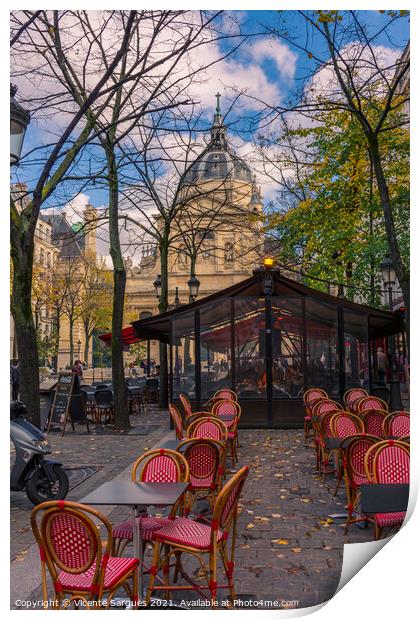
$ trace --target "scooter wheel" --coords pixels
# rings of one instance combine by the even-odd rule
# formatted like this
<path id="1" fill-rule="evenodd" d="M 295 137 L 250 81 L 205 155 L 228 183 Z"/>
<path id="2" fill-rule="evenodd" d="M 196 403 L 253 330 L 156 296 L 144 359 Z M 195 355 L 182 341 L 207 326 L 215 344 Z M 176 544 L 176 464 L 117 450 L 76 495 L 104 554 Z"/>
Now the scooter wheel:
<path id="1" fill-rule="evenodd" d="M 59 500 L 64 499 L 68 492 L 69 486 L 69 481 L 66 473 L 60 465 L 53 468 L 54 482 L 51 484 L 41 469 L 37 470 L 31 478 L 27 482 L 25 486 L 25 490 L 28 497 L 33 504 L 37 505 L 43 502 L 53 500 Z"/>

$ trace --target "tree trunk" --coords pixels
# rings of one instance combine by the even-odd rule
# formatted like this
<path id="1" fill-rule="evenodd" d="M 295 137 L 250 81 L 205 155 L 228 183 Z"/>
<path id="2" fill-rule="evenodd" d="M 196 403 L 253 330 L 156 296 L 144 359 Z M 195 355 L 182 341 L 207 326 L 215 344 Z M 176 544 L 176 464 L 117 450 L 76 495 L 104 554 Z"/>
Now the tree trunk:
<path id="1" fill-rule="evenodd" d="M 69 364 L 70 368 L 72 368 L 74 361 L 73 356 L 74 358 L 73 338 L 74 324 L 74 320 L 70 318 L 69 319 Z"/>
<path id="2" fill-rule="evenodd" d="M 60 311 L 61 310 L 57 309 L 56 314 L 55 337 L 56 342 L 55 343 L 55 351 L 53 357 L 52 363 L 53 367 L 56 371 L 58 374 L 58 357 L 60 342 Z"/>
<path id="3" fill-rule="evenodd" d="M 389 193 L 380 155 L 378 142 L 376 137 L 368 136 L 371 156 L 382 207 L 383 211 L 390 255 L 402 291 L 405 308 L 405 319 L 407 335 L 407 342 L 409 348 L 410 320 L 410 280 L 408 272 L 405 268 L 402 260 L 397 236 L 394 221 Z"/>
<path id="4" fill-rule="evenodd" d="M 28 417 L 35 426 L 40 427 L 39 371 L 38 360 L 37 337 L 33 317 L 31 300 L 32 284 L 33 249 L 33 236 L 30 230 L 18 230 L 12 223 L 11 249 L 13 264 L 13 281 L 11 307 L 16 333 L 17 347 L 19 359 L 19 379 L 20 399 L 26 405 Z"/>
<path id="5" fill-rule="evenodd" d="M 112 317 L 112 335 L 111 342 L 112 374 L 115 409 L 115 425 L 117 429 L 129 429 L 130 425 L 126 394 L 123 360 L 123 349 L 122 336 L 125 290 L 126 282 L 126 273 L 120 245 L 118 213 L 119 203 L 118 188 L 118 176 L 114 151 L 111 145 L 106 150 L 108 169 L 109 197 L 109 224 L 110 252 L 113 264 L 114 276 L 114 283 Z"/>
<path id="6" fill-rule="evenodd" d="M 88 365 L 89 347 L 89 325 L 85 323 L 84 326 L 85 341 L 84 352 L 84 362 Z"/>
<path id="7" fill-rule="evenodd" d="M 161 313 L 166 311 L 168 306 L 168 265 L 169 243 L 169 233 L 170 235 L 169 225 L 165 223 L 162 238 L 159 249 L 160 251 L 161 277 L 162 289 L 159 304 L 159 312 Z M 161 342 L 159 346 L 160 362 L 159 395 L 159 407 L 165 410 L 168 406 L 168 364 L 167 345 Z"/>

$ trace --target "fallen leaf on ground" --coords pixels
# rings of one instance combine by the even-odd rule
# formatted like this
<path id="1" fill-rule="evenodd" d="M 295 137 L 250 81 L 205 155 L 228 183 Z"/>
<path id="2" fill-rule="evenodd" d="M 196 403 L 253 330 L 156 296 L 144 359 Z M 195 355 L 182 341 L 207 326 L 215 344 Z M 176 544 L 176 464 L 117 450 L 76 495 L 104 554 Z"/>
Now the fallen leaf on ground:
<path id="1" fill-rule="evenodd" d="M 270 542 L 280 545 L 288 545 L 289 543 L 290 542 L 286 539 L 274 539 Z"/>
<path id="2" fill-rule="evenodd" d="M 296 547 L 291 549 L 292 551 L 292 552 L 296 553 L 300 553 L 302 549 L 300 547 Z"/>

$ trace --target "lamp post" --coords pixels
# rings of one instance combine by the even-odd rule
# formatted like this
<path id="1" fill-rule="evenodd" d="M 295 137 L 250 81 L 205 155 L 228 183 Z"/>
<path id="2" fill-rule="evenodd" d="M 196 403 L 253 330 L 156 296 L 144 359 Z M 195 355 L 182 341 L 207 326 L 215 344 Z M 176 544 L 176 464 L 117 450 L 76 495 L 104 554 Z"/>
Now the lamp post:
<path id="1" fill-rule="evenodd" d="M 200 285 L 200 281 L 198 279 L 193 273 L 187 282 L 187 284 L 189 288 L 189 295 L 190 301 L 194 302 L 198 295 Z"/>
<path id="2" fill-rule="evenodd" d="M 17 87 L 13 85 L 10 85 L 10 165 L 17 165 L 19 162 L 22 150 L 23 142 L 26 130 L 30 122 L 30 113 L 25 109 L 16 101 L 15 96 L 17 91 Z"/>
<path id="3" fill-rule="evenodd" d="M 78 357 L 80 361 L 81 343 L 82 345 L 80 338 L 77 342 L 78 348 Z"/>
<path id="4" fill-rule="evenodd" d="M 158 275 L 154 282 L 153 281 L 153 285 L 155 289 L 157 298 L 160 299 L 162 290 L 162 286 L 161 275 Z"/>
<path id="5" fill-rule="evenodd" d="M 390 363 L 391 376 L 390 385 L 390 400 L 389 405 L 390 411 L 395 411 L 402 410 L 403 408 L 401 397 L 400 386 L 398 374 L 398 370 L 396 360 L 395 339 L 394 335 L 389 337 Z M 380 265 L 380 267 L 385 287 L 388 291 L 388 302 L 390 311 L 393 311 L 392 288 L 396 281 L 396 273 L 390 256 L 386 256 Z"/>

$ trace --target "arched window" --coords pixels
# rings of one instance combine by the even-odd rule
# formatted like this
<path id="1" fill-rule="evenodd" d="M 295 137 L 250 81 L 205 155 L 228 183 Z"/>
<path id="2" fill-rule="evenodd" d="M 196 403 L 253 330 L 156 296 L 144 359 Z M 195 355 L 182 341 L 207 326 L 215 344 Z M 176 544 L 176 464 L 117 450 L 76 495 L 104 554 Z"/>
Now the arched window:
<path id="1" fill-rule="evenodd" d="M 224 253 L 224 259 L 225 263 L 232 263 L 234 259 L 233 248 L 233 243 L 229 242 L 225 244 Z"/>

